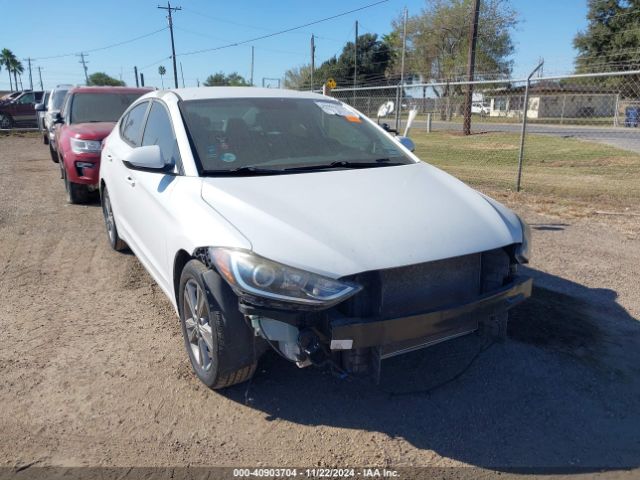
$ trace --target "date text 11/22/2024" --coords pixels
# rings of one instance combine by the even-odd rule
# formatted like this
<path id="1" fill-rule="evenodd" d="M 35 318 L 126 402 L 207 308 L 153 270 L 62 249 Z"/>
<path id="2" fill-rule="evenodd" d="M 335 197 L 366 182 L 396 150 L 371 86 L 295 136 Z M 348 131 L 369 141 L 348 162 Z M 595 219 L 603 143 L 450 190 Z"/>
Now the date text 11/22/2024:
<path id="1" fill-rule="evenodd" d="M 245 468 L 243 469 L 234 469 L 233 474 L 234 478 L 264 477 L 269 478 L 356 478 L 399 478 L 399 473 L 397 470 L 382 468 L 363 468 L 359 469 L 349 468 L 309 468 L 305 469 L 285 468 L 259 468 L 251 469 Z"/>

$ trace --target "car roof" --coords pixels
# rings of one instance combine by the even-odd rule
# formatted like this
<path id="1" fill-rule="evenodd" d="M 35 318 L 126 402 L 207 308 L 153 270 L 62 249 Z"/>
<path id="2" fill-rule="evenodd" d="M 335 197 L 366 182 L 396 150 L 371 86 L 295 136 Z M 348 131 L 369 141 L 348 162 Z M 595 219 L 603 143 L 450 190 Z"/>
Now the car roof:
<path id="1" fill-rule="evenodd" d="M 310 92 L 282 89 L 251 87 L 194 87 L 192 88 L 182 88 L 166 90 L 160 90 L 149 96 L 156 97 L 162 97 L 167 91 L 172 92 L 185 101 L 207 99 L 240 98 L 306 98 L 318 100 L 334 100 L 329 97 Z"/>
<path id="2" fill-rule="evenodd" d="M 74 87 L 70 88 L 68 92 L 69 94 L 78 93 L 138 93 L 142 94 L 147 93 L 154 90 L 151 88 L 124 87 L 118 86 L 81 86 L 79 87 Z"/>

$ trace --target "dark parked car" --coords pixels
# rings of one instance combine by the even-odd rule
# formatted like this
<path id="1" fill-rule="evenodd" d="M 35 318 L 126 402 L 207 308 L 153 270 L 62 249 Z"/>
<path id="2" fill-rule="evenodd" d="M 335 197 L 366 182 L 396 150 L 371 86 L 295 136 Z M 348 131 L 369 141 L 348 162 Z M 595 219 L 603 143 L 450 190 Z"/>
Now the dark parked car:
<path id="1" fill-rule="evenodd" d="M 37 117 L 35 108 L 35 104 L 43 101 L 44 91 L 24 91 L 8 102 L 0 104 L 0 129 L 8 129 L 17 126 L 37 126 Z"/>

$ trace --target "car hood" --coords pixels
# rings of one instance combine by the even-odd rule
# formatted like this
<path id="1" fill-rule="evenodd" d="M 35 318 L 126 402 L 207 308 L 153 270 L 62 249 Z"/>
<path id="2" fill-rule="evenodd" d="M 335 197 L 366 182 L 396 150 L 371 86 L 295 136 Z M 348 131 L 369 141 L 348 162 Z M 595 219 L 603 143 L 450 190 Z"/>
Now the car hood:
<path id="1" fill-rule="evenodd" d="M 203 178 L 201 198 L 247 237 L 255 253 L 288 265 L 336 278 L 366 271 L 409 265 L 493 249 L 521 241 L 521 227 L 517 216 L 497 202 L 489 199 L 439 169 L 423 163 L 400 166 L 319 172 L 286 175 L 222 178 Z"/>
<path id="2" fill-rule="evenodd" d="M 97 140 L 101 140 L 108 136 L 115 126 L 115 122 L 94 122 L 90 123 L 80 123 L 67 125 L 74 137 L 79 138 Z"/>

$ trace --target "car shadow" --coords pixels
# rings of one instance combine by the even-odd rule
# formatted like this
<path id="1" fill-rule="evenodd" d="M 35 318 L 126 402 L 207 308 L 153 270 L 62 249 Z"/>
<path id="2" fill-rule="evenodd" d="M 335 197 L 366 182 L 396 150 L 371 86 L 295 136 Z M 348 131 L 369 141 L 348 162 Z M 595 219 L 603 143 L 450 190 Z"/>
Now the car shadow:
<path id="1" fill-rule="evenodd" d="M 393 439 L 403 439 L 418 449 L 434 451 L 442 456 L 474 466 L 526 473 L 534 470 L 547 472 L 592 471 L 634 468 L 640 464 L 640 323 L 616 302 L 617 294 L 613 290 L 593 289 L 537 270 L 528 270 L 536 282 L 533 297 L 512 311 L 507 342 L 488 344 L 479 336 L 474 334 L 384 361 L 379 386 L 364 379 L 341 379 L 322 369 L 299 369 L 274 354 L 265 355 L 252 382 L 223 391 L 228 398 L 263 412 L 268 420 L 280 419 L 304 425 L 317 425 L 384 433 Z"/>

